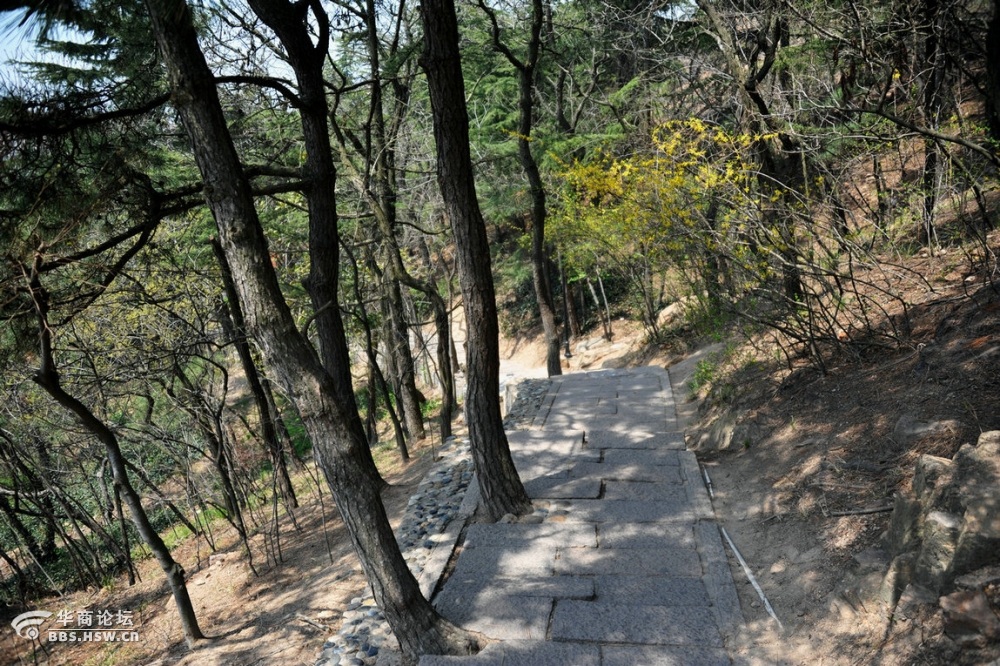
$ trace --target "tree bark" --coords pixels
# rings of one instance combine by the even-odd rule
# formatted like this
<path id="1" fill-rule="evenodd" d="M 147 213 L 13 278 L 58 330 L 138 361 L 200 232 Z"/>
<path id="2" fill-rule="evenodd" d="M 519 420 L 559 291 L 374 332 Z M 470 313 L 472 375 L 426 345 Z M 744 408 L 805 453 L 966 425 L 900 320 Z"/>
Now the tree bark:
<path id="1" fill-rule="evenodd" d="M 475 189 L 469 141 L 469 128 L 458 42 L 457 19 L 453 0 L 425 0 L 419 5 L 424 32 L 424 50 L 420 62 L 427 76 L 433 119 L 433 128 L 437 151 L 437 179 L 456 244 L 467 327 L 467 363 L 468 377 L 466 415 L 484 510 L 495 521 L 507 513 L 526 514 L 531 505 L 513 463 L 502 421 L 499 391 L 499 330 L 488 240 Z"/>
<path id="2" fill-rule="evenodd" d="M 409 331 L 405 316 L 405 306 L 399 281 L 391 276 L 386 276 L 384 287 L 386 293 L 389 335 L 387 339 L 390 354 L 392 354 L 399 388 L 397 396 L 406 425 L 407 430 L 411 438 L 422 439 L 426 437 L 421 408 L 422 396 L 416 386 L 416 377 L 412 351 L 409 340 Z M 392 246 L 389 251 L 397 249 Z"/>
<path id="3" fill-rule="evenodd" d="M 168 72 L 175 105 L 194 148 L 194 155 L 204 182 L 204 194 L 216 220 L 220 240 L 232 270 L 247 319 L 247 323 L 275 377 L 298 406 L 304 425 L 314 445 L 317 459 L 337 503 L 376 600 L 394 632 L 407 659 L 421 654 L 464 653 L 475 642 L 473 636 L 441 618 L 422 594 L 397 545 L 378 492 L 382 481 L 371 473 L 371 457 L 355 401 L 343 402 L 335 381 L 296 326 L 269 260 L 267 243 L 214 86 L 213 78 L 198 44 L 189 8 L 179 0 L 147 0 L 159 48 Z M 305 10 L 311 9 L 321 29 L 320 49 L 326 50 L 326 18 L 317 0 L 296 7 L 282 1 L 253 3 L 260 8 L 293 14 L 305 32 L 310 22 Z M 311 246 L 311 252 L 323 251 L 323 246 Z"/>
<path id="4" fill-rule="evenodd" d="M 224 326 L 232 329 L 229 333 L 237 350 L 251 393 L 258 410 L 265 447 L 269 454 L 280 494 L 290 508 L 297 508 L 298 504 L 283 453 L 276 426 L 247 338 L 246 326 L 231 272 L 221 246 L 216 238 L 211 238 L 211 244 L 219 266 L 227 301 L 223 306 L 226 311 L 223 315 Z"/>

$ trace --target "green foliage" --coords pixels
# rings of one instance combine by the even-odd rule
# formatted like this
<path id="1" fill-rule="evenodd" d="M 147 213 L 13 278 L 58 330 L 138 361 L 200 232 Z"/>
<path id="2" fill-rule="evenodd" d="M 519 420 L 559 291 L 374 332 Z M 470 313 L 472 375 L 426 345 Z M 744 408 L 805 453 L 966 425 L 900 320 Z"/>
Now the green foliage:
<path id="1" fill-rule="evenodd" d="M 292 447 L 296 457 L 303 458 L 309 455 L 312 450 L 312 445 L 301 419 L 294 409 L 285 409 L 282 413 L 283 419 L 291 439 Z M 356 394 L 356 398 L 360 398 L 360 394 Z M 367 396 L 363 399 L 367 400 Z"/>
<path id="2" fill-rule="evenodd" d="M 441 398 L 430 398 L 422 403 L 421 404 L 421 412 L 424 419 L 431 419 L 438 411 L 442 404 Z"/>
<path id="3" fill-rule="evenodd" d="M 689 391 L 693 394 L 710 385 L 714 380 L 718 367 L 716 361 L 709 359 L 702 359 L 697 363 L 695 371 L 689 383 Z"/>
<path id="4" fill-rule="evenodd" d="M 508 243 L 496 252 L 494 259 L 494 278 L 496 286 L 500 324 L 505 335 L 515 336 L 529 331 L 539 325 L 539 320 L 530 263 L 525 250 L 518 245 Z"/>

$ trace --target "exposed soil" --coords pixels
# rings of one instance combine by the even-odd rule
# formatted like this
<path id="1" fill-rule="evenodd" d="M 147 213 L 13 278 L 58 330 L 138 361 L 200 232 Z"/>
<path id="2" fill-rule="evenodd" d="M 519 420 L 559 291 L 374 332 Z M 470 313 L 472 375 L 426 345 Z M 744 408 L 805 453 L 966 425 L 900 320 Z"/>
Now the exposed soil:
<path id="1" fill-rule="evenodd" d="M 900 349 L 836 356 L 825 374 L 804 365 L 784 366 L 765 338 L 739 348 L 717 346 L 717 363 L 702 366 L 704 376 L 711 368 L 716 378 L 692 400 L 704 399 L 688 434 L 689 446 L 696 449 L 712 480 L 716 512 L 758 581 L 783 628 L 771 618 L 737 562 L 731 561 L 749 628 L 740 639 L 743 655 L 767 664 L 987 664 L 1000 657 L 1000 644 L 960 647 L 941 632 L 940 617 L 930 605 L 892 616 L 876 596 L 889 562 L 882 538 L 888 526 L 893 494 L 910 486 L 916 461 L 922 453 L 951 458 L 962 444 L 975 444 L 981 432 L 1000 428 L 1000 294 L 976 275 L 963 274 L 952 257 L 914 257 L 909 266 L 931 277 L 934 291 L 910 289 L 912 336 Z"/>

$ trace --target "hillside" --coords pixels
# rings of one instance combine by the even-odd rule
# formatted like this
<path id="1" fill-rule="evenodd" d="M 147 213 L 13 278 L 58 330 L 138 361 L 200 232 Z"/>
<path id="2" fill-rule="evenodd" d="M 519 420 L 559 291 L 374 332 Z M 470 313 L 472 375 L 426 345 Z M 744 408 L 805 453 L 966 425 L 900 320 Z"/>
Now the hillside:
<path id="1" fill-rule="evenodd" d="M 915 462 L 922 453 L 950 458 L 962 444 L 973 443 L 980 432 L 1000 428 L 1000 383 L 1000 295 L 979 276 L 947 269 L 954 262 L 946 255 L 911 257 L 911 266 L 936 277 L 932 291 L 912 295 L 913 345 L 893 353 L 834 359 L 824 375 L 809 367 L 789 369 L 769 352 L 766 337 L 702 344 L 679 335 L 663 346 L 645 346 L 640 325 L 618 320 L 611 343 L 597 335 L 576 341 L 567 371 L 652 363 L 671 367 L 690 447 L 696 450 L 713 484 L 715 510 L 759 582 L 785 630 L 777 630 L 749 584 L 740 585 L 748 625 L 739 650 L 766 663 L 814 664 L 820 654 L 834 664 L 939 663 L 945 659 L 973 665 L 997 656 L 995 643 L 987 651 L 962 650 L 941 634 L 941 617 L 930 603 L 890 626 L 876 598 L 889 561 L 884 542 L 894 495 L 910 486 Z M 86 591 L 51 600 L 55 607 L 132 607 L 141 613 L 143 642 L 118 651 L 112 646 L 56 646 L 42 664 L 151 664 L 312 663 L 325 639 L 339 628 L 344 609 L 365 585 L 331 501 L 305 489 L 309 476 L 297 476 L 307 500 L 296 516 L 297 528 L 282 520 L 281 564 L 267 566 L 254 578 L 231 530 L 215 534 L 221 550 L 211 555 L 204 544 L 190 539 L 176 546 L 177 556 L 189 573 L 189 586 L 208 633 L 222 637 L 191 653 L 177 642 L 176 620 L 161 575 L 150 560 L 143 562 L 142 583 L 131 589 L 120 579 L 97 591 Z M 502 377 L 543 376 L 544 350 L 539 338 L 502 340 Z M 391 462 L 386 505 L 396 521 L 433 455 L 425 445 L 406 469 Z M 33 663 L 23 643 L 12 635 L 4 643 L 4 663 Z M 730 560 L 738 581 L 746 580 L 736 559 Z M 264 551 L 263 534 L 253 542 Z"/>
<path id="2" fill-rule="evenodd" d="M 909 257 L 903 265 L 929 277 L 927 290 L 908 293 L 913 324 L 912 341 L 892 353 L 877 350 L 855 357 L 839 357 L 822 373 L 811 367 L 792 367 L 776 362 L 764 338 L 742 345 L 717 345 L 688 371 L 704 400 L 691 417 L 688 445 L 697 451 L 714 485 L 716 512 L 746 559 L 785 629 L 778 630 L 749 584 L 741 586 L 743 607 L 749 623 L 744 649 L 769 663 L 817 663 L 889 664 L 988 663 L 1000 655 L 991 612 L 970 623 L 978 629 L 955 628 L 962 623 L 949 617 L 946 636 L 937 594 L 916 584 L 903 592 L 903 599 L 893 613 L 890 570 L 893 510 L 912 488 L 915 466 L 924 454 L 950 460 L 963 445 L 975 445 L 981 433 L 1000 429 L 1000 335 L 1000 294 L 984 275 L 964 272 L 949 253 Z M 995 574 L 984 579 L 994 615 L 999 600 Z M 1000 497 L 996 485 L 979 507 L 993 516 Z M 734 574 L 746 581 L 740 566 L 733 562 Z"/>

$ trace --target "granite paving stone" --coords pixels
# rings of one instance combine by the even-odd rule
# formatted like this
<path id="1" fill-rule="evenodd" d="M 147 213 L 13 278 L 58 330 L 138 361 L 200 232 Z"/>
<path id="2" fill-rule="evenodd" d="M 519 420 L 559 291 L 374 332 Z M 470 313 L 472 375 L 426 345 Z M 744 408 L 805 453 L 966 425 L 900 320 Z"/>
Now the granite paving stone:
<path id="1" fill-rule="evenodd" d="M 629 603 L 604 603 L 597 601 L 566 600 L 557 602 L 552 620 L 551 640 L 570 640 L 609 643 L 622 643 L 668 645 L 692 645 L 714 647 L 723 647 L 721 637 L 710 609 L 694 607 L 646 606 Z"/>
<path id="2" fill-rule="evenodd" d="M 523 574 L 540 575 L 553 575 L 556 549 L 552 544 L 524 541 L 518 543 L 517 547 L 487 546 L 466 549 L 458 559 L 455 569 L 455 575 L 464 575 L 472 573 L 484 576 L 514 576 Z"/>
<path id="3" fill-rule="evenodd" d="M 609 465 L 636 465 L 644 467 L 651 466 L 668 466 L 677 467 L 681 465 L 684 451 L 658 449 L 654 450 L 640 449 L 624 449 L 612 448 L 604 451 L 602 461 Z"/>
<path id="4" fill-rule="evenodd" d="M 602 647 L 602 666 L 730 666 L 732 662 L 724 649 L 665 646 L 621 646 L 609 645 Z M 569 666 L 570 662 L 565 662 L 565 666 Z"/>
<path id="5" fill-rule="evenodd" d="M 684 444 L 683 436 L 679 433 L 667 430 L 662 423 L 647 427 L 643 427 L 638 424 L 626 425 L 617 430 L 610 428 L 611 424 L 604 423 L 600 428 L 591 429 L 586 432 L 586 447 L 594 449 L 610 449 L 614 448 L 629 449 L 652 449 L 656 450 L 671 449 L 684 449 Z"/>
<path id="6" fill-rule="evenodd" d="M 552 506 L 566 511 L 565 522 L 604 524 L 611 523 L 687 522 L 692 523 L 704 517 L 697 514 L 687 501 L 612 501 L 583 499 L 585 500 L 552 500 Z"/>
<path id="7" fill-rule="evenodd" d="M 508 441 L 512 449 L 545 447 L 546 448 L 558 448 L 568 454 L 577 445 L 582 443 L 584 432 L 578 429 L 568 429 L 559 431 L 542 430 L 534 430 L 518 431 L 508 434 Z"/>
<path id="8" fill-rule="evenodd" d="M 671 576 L 625 575 L 599 575 L 594 578 L 596 601 L 608 603 L 632 603 L 637 605 L 660 606 L 696 606 L 709 607 L 711 603 L 704 583 L 699 576 L 683 577 L 674 577 L 671 571 Z"/>
<path id="9" fill-rule="evenodd" d="M 662 466 L 646 466 L 638 464 L 613 464 L 602 462 L 585 461 L 574 463 L 567 471 L 568 475 L 573 478 L 597 478 L 607 480 L 657 482 L 679 484 L 684 482 L 678 467 Z"/>
<path id="10" fill-rule="evenodd" d="M 679 484 L 669 484 L 650 482 L 638 482 L 609 480 L 604 483 L 604 492 L 603 499 L 608 500 L 652 500 L 680 501 L 687 497 L 687 489 Z"/>
<path id="11" fill-rule="evenodd" d="M 428 655 L 421 658 L 419 666 L 449 666 L 455 664 L 468 664 L 474 666 L 601 666 L 600 648 L 595 645 L 568 643 L 557 643 L 541 640 L 511 640 L 489 645 L 477 655 L 470 657 Z M 637 666 L 638 662 L 633 662 L 630 666 Z"/>
<path id="12" fill-rule="evenodd" d="M 715 614 L 718 626 L 725 637 L 734 636 L 743 622 L 743 619 L 735 584 L 724 548 L 718 526 L 710 522 L 700 522 L 694 527 L 698 539 L 700 552 L 705 566 L 703 580 L 713 602 L 712 609 Z"/>
<path id="13" fill-rule="evenodd" d="M 564 525 L 552 523 L 529 524 L 507 523 L 505 524 L 478 524 L 469 526 L 466 532 L 464 547 L 468 549 L 487 547 L 491 548 L 506 547 L 513 551 L 539 546 L 554 549 L 560 547 L 576 546 L 583 547 L 597 547 L 595 526 L 586 524 Z"/>
<path id="14" fill-rule="evenodd" d="M 556 476 L 558 477 L 543 477 L 524 482 L 525 489 L 530 497 L 534 499 L 546 498 L 577 499 L 594 499 L 600 496 L 602 488 L 602 483 L 600 479 L 572 479 Z"/>
<path id="15" fill-rule="evenodd" d="M 699 576 L 703 573 L 699 555 L 696 549 L 670 548 L 632 549 L 625 551 L 608 548 L 565 548 L 559 550 L 554 566 L 556 574 L 631 574 L 654 575 Z"/>
<path id="16" fill-rule="evenodd" d="M 471 664 L 515 666 L 730 666 L 732 662 L 723 645 L 743 623 L 736 590 L 697 459 L 685 446 L 684 433 L 679 432 L 669 374 L 660 368 L 632 368 L 571 374 L 550 378 L 545 396 L 534 392 L 535 416 L 519 420 L 531 427 L 508 435 L 514 463 L 534 504 L 534 512 L 519 522 L 467 525 L 458 543 L 451 573 L 439 586 L 433 602 L 444 616 L 462 626 L 500 640 L 474 656 L 423 656 L 420 665 Z M 475 482 L 467 495 L 475 498 Z"/>
<path id="17" fill-rule="evenodd" d="M 694 547 L 698 546 L 693 526 L 686 524 L 628 523 L 609 523 L 600 525 L 598 529 L 598 542 L 600 547 L 621 549 L 626 548 Z"/>
<path id="18" fill-rule="evenodd" d="M 592 599 L 595 595 L 596 578 L 592 576 L 576 575 L 557 575 L 549 576 L 527 575 L 515 577 L 486 577 L 469 574 L 449 577 L 448 585 L 436 597 L 436 603 L 460 603 L 464 600 L 488 596 L 507 597 L 538 597 L 558 599 Z"/>
<path id="19" fill-rule="evenodd" d="M 459 601 L 445 594 L 434 605 L 445 618 L 461 626 L 490 636 L 508 639 L 545 639 L 554 600 L 549 598 L 486 595 L 469 599 L 463 598 Z"/>

